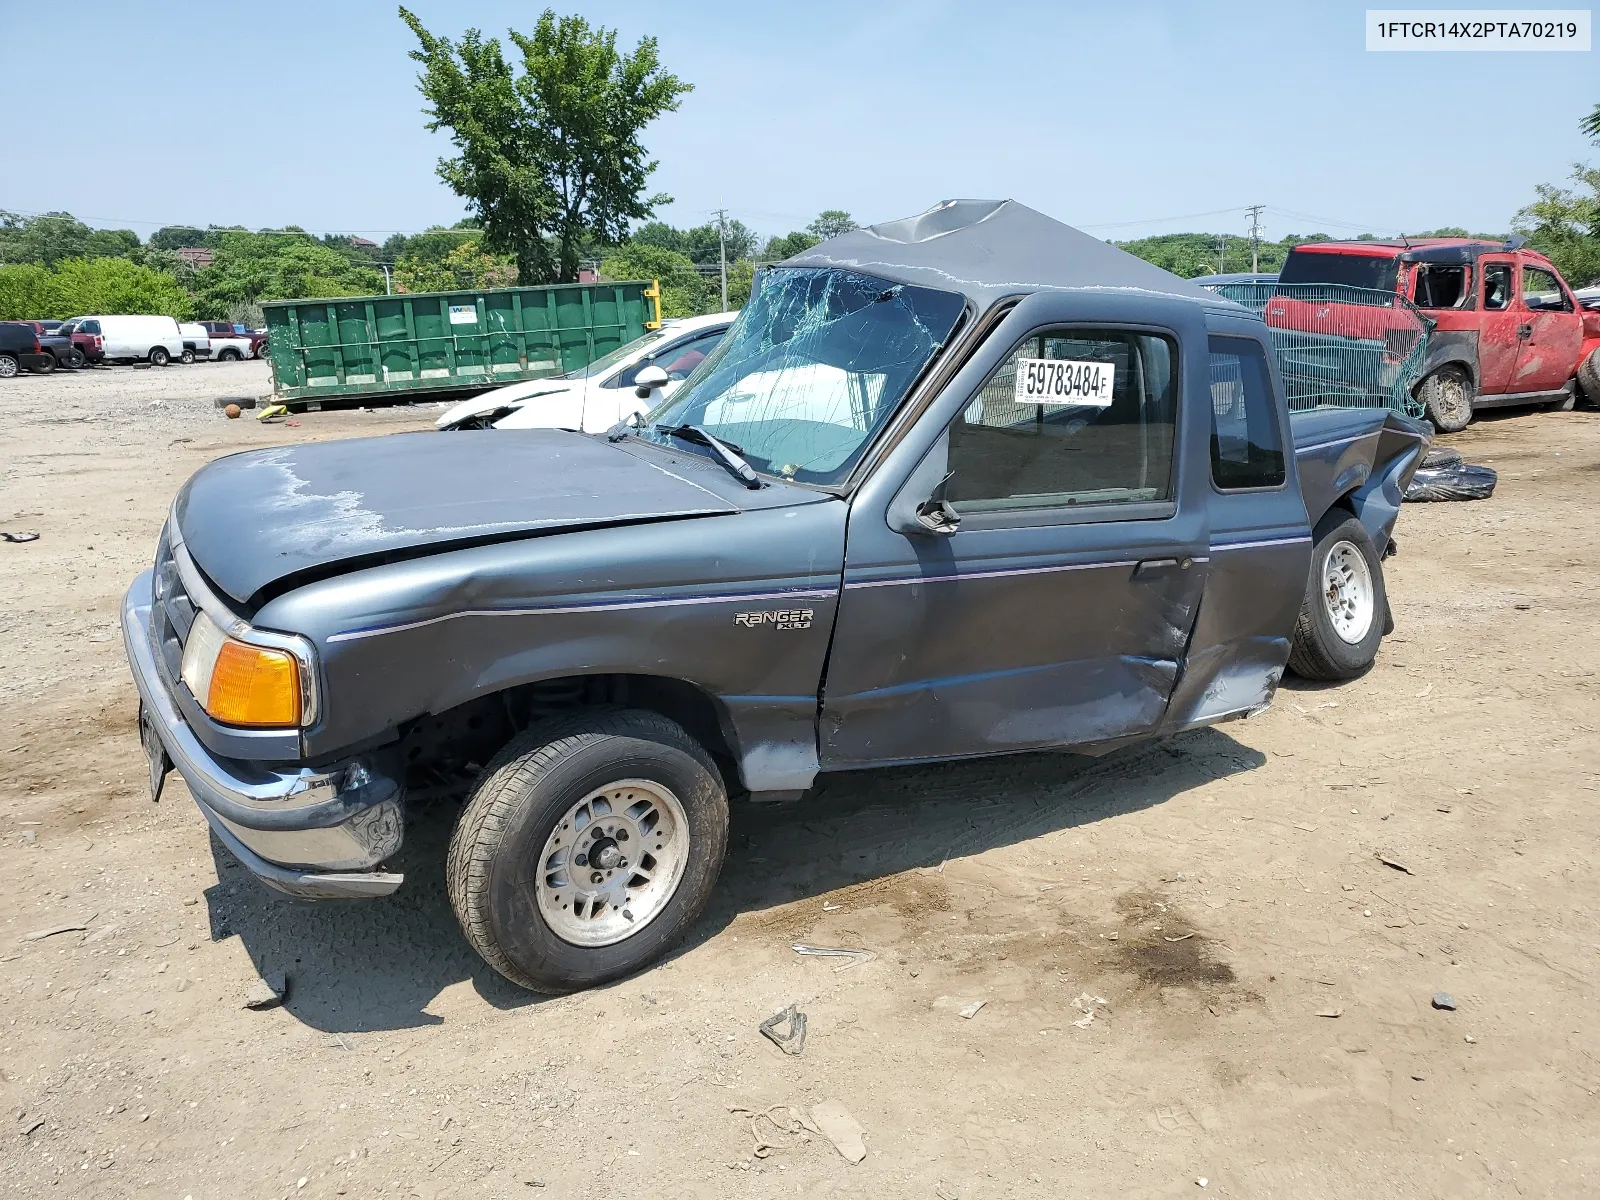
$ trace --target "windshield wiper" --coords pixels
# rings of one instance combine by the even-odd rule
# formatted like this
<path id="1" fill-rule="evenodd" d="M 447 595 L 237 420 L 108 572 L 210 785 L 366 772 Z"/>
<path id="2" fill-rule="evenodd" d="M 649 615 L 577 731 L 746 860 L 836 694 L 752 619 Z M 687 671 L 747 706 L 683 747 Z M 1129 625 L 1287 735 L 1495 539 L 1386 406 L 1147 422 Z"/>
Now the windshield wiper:
<path id="1" fill-rule="evenodd" d="M 709 447 L 719 463 L 751 490 L 757 490 L 764 486 L 754 470 L 740 455 L 740 448 L 717 437 L 698 425 L 659 426 L 655 427 L 668 435 Z"/>

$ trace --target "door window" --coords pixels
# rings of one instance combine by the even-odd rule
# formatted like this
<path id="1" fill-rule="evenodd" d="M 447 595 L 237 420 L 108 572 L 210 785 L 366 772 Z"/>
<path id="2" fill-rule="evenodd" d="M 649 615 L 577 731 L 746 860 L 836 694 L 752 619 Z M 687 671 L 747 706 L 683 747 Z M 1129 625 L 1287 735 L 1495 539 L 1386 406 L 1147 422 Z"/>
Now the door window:
<path id="1" fill-rule="evenodd" d="M 1165 336 L 1100 329 L 1055 329 L 1032 335 L 1008 357 L 950 428 L 948 464 L 953 476 L 946 494 L 957 511 L 972 513 L 1083 505 L 1114 505 L 1171 499 L 1176 400 L 1176 345 Z"/>
<path id="2" fill-rule="evenodd" d="M 82 323 L 80 328 L 81 332 L 92 335 L 101 335 L 101 330 L 100 323 L 96 320 L 90 320 Z"/>
<path id="3" fill-rule="evenodd" d="M 616 388 L 633 386 L 638 372 L 648 365 L 662 366 L 672 380 L 683 380 L 698 366 L 722 338 L 727 330 L 719 328 L 657 351 L 621 372 L 604 386 Z"/>
<path id="4" fill-rule="evenodd" d="M 1453 265 L 1422 264 L 1417 269 L 1414 286 L 1414 302 L 1419 308 L 1439 310 L 1466 307 L 1471 295 L 1468 267 Z"/>
<path id="5" fill-rule="evenodd" d="M 1522 275 L 1522 284 L 1525 307 L 1535 311 L 1571 311 L 1571 303 L 1554 274 L 1546 269 L 1524 265 Z"/>
<path id="6" fill-rule="evenodd" d="M 1209 339 L 1210 392 L 1212 403 L 1211 464 L 1213 482 L 1218 489 L 1231 490 L 1282 486 L 1286 479 L 1281 430 L 1271 387 L 1269 370 L 1261 344 L 1248 338 L 1213 337 Z"/>
<path id="7" fill-rule="evenodd" d="M 1501 311 L 1509 308 L 1512 292 L 1512 272 L 1509 264 L 1496 263 L 1484 266 L 1483 299 L 1483 306 L 1486 311 Z"/>

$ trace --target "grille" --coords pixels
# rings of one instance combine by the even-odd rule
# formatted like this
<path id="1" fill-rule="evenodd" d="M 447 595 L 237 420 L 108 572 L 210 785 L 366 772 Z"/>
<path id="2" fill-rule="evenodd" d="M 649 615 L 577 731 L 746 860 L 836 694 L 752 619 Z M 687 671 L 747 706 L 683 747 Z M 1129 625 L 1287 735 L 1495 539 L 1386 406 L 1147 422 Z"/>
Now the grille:
<path id="1" fill-rule="evenodd" d="M 153 632 L 169 681 L 174 684 L 180 679 L 183 649 L 196 615 L 196 608 L 183 583 L 171 546 L 167 530 L 163 529 L 154 566 L 154 588 L 152 600 Z"/>

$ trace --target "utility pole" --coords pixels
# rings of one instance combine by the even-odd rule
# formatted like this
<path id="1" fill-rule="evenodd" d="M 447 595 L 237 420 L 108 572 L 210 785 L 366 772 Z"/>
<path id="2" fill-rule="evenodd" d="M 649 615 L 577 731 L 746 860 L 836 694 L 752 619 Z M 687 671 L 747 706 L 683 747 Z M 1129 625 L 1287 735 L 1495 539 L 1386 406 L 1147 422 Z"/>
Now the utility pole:
<path id="1" fill-rule="evenodd" d="M 379 264 L 385 276 L 386 284 L 386 295 L 392 295 L 392 284 L 389 264 Z"/>
<path id="2" fill-rule="evenodd" d="M 1250 235 L 1252 244 L 1252 273 L 1259 273 L 1259 246 L 1261 230 L 1260 217 L 1265 205 L 1250 205 L 1247 210 L 1251 217 Z"/>
<path id="3" fill-rule="evenodd" d="M 718 219 L 720 276 L 721 288 L 721 311 L 727 311 L 728 305 L 727 270 L 725 233 L 726 219 L 726 208 L 719 208 L 716 212 Z"/>
<path id="4" fill-rule="evenodd" d="M 1219 235 L 1219 259 L 1218 274 L 1226 273 L 1226 233 Z"/>

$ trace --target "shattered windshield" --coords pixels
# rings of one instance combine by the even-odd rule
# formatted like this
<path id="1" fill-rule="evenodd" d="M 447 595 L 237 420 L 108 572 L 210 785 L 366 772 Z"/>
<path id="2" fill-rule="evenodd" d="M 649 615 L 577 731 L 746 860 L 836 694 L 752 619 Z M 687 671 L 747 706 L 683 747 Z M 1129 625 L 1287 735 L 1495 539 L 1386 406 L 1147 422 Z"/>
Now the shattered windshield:
<path id="1" fill-rule="evenodd" d="M 611 367 L 642 351 L 652 343 L 661 340 L 666 334 L 666 330 L 650 331 L 641 337 L 614 350 L 584 367 L 562 374 L 558 378 L 570 380 L 589 378 L 602 374 Z"/>
<path id="2" fill-rule="evenodd" d="M 761 275 L 754 295 L 725 337 L 669 400 L 649 414 L 638 434 L 649 440 L 682 447 L 669 430 L 696 425 L 735 448 L 756 470 L 803 482 L 831 484 L 842 480 L 953 330 L 966 303 L 961 295 L 888 281 L 837 269 L 775 268 Z"/>

